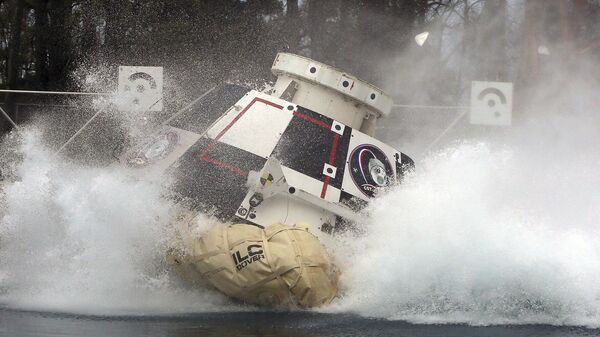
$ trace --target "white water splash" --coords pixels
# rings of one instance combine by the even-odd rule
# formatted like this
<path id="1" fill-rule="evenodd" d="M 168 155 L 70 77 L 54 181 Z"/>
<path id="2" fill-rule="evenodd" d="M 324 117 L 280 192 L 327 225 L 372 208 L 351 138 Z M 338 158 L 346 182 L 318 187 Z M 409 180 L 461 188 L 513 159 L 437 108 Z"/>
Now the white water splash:
<path id="1" fill-rule="evenodd" d="M 227 310 L 232 307 L 222 296 L 213 292 L 187 288 L 171 275 L 163 260 L 169 235 L 168 226 L 172 204 L 162 198 L 160 185 L 150 181 L 137 181 L 115 168 L 86 168 L 64 162 L 54 157 L 40 142 L 36 132 L 26 131 L 20 152 L 25 157 L 16 174 L 20 179 L 5 186 L 5 207 L 0 212 L 0 286 L 2 290 L 0 302 L 9 307 L 24 309 L 110 315 L 180 313 Z"/>
<path id="2" fill-rule="evenodd" d="M 329 240 L 343 272 L 340 296 L 324 312 L 355 312 L 363 316 L 431 323 L 506 324 L 538 323 L 600 326 L 600 234 L 598 227 L 600 216 L 600 144 L 599 129 L 585 117 L 548 118 L 548 125 L 527 125 L 511 134 L 506 142 L 464 142 L 430 155 L 417 164 L 417 169 L 405 183 L 373 202 L 366 235 Z M 173 204 L 161 197 L 161 187 L 150 181 L 135 181 L 116 168 L 85 168 L 53 158 L 39 142 L 35 133 L 27 132 L 20 151 L 25 157 L 16 174 L 21 180 L 6 185 L 6 206 L 0 213 L 0 248 L 1 302 L 11 307 L 38 310 L 113 315 L 173 314 L 195 312 L 243 310 L 214 292 L 188 288 L 169 272 L 163 261 Z"/>
<path id="3" fill-rule="evenodd" d="M 352 311 L 366 316 L 431 323 L 514 324 L 534 323 L 600 326 L 600 316 L 600 161 L 600 129 L 581 116 L 548 118 L 548 123 L 556 126 L 527 125 L 499 147 L 487 142 L 465 142 L 431 155 L 419 163 L 416 170 L 403 185 L 391 191 L 372 204 L 367 234 L 357 238 L 346 238 L 346 244 L 336 252 L 345 268 L 340 299 L 325 311 L 343 312 Z"/>

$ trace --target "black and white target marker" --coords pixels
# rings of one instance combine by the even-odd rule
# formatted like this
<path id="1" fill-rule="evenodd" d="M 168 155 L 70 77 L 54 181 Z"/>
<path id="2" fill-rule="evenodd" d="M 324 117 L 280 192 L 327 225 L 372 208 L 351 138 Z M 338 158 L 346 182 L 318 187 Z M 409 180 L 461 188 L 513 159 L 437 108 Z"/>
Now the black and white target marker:
<path id="1" fill-rule="evenodd" d="M 511 125 L 512 121 L 513 89 L 513 84 L 509 82 L 495 82 L 473 81 L 471 91 L 471 101 L 470 124 L 490 125 L 507 126 Z"/>

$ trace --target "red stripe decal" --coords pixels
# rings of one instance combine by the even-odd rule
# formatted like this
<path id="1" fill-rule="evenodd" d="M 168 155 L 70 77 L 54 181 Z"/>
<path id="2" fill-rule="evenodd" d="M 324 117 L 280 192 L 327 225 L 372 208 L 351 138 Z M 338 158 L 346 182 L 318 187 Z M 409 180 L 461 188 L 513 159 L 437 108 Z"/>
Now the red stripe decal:
<path id="1" fill-rule="evenodd" d="M 332 165 L 334 164 L 335 158 L 335 153 L 336 153 L 340 135 L 336 133 L 335 132 L 333 141 L 332 146 L 330 153 L 329 164 Z"/>
<path id="2" fill-rule="evenodd" d="M 324 199 L 326 195 L 327 188 L 329 184 L 330 178 L 329 176 L 325 176 L 324 178 L 323 185 L 321 193 L 320 198 Z"/>
<path id="3" fill-rule="evenodd" d="M 335 133 L 334 136 L 331 149 L 330 152 L 329 161 L 329 165 L 333 165 L 335 160 L 335 153 L 336 153 L 339 140 L 340 136 L 339 134 Z M 320 198 L 324 199 L 325 198 L 328 186 L 330 181 L 330 177 L 329 176 L 325 176 L 323 181 L 323 185 Z"/>
<path id="4" fill-rule="evenodd" d="M 324 122 L 309 116 L 296 111 L 292 114 L 299 118 L 317 125 L 327 129 L 331 129 L 332 125 L 330 125 Z M 337 148 L 340 136 L 339 134 L 335 133 L 334 136 L 331 149 L 330 151 L 329 164 L 333 166 L 335 159 L 335 155 Z M 324 199 L 326 195 L 327 190 L 330 180 L 329 176 L 325 175 L 323 181 L 323 185 L 320 197 Z"/>
<path id="5" fill-rule="evenodd" d="M 304 120 L 308 121 L 312 123 L 328 129 L 332 128 L 331 127 L 330 125 L 324 122 L 319 120 L 303 114 L 298 112 L 294 112 L 293 115 Z"/>
<path id="6" fill-rule="evenodd" d="M 230 164 L 222 162 L 218 160 L 206 157 L 207 154 L 217 143 L 245 113 L 257 102 L 261 102 L 262 103 L 276 108 L 282 110 L 283 106 L 277 104 L 258 97 L 256 97 L 222 130 L 215 138 L 212 142 L 208 144 L 205 148 L 201 150 L 199 159 L 210 163 L 217 166 L 225 168 L 241 176 L 247 176 L 248 172 L 247 172 L 240 168 Z"/>
<path id="7" fill-rule="evenodd" d="M 229 170 L 243 177 L 247 176 L 248 174 L 249 173 L 237 167 L 217 160 L 203 156 L 201 156 L 200 159 L 215 165 Z"/>

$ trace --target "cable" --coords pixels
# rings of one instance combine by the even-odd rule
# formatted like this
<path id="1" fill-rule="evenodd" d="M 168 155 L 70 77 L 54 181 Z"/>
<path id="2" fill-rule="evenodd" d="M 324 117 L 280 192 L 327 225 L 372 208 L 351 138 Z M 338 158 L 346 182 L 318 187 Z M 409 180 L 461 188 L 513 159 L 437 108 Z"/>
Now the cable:
<path id="1" fill-rule="evenodd" d="M 10 117 L 6 112 L 7 111 L 3 110 L 0 106 L 0 111 L 5 118 L 11 123 L 13 127 L 17 130 L 19 129 L 17 125 Z"/>
<path id="2" fill-rule="evenodd" d="M 56 156 L 78 136 L 85 128 L 103 112 L 107 109 L 110 104 L 111 103 L 108 103 L 88 120 L 79 130 L 62 145 L 54 154 Z"/>
<path id="3" fill-rule="evenodd" d="M 113 93 L 103 93 L 81 92 L 71 92 L 49 91 L 41 91 L 23 90 L 1 89 L 0 88 L 0 92 L 9 93 L 33 94 L 42 94 L 65 95 L 86 95 L 105 96 L 109 96 L 115 94 Z"/>

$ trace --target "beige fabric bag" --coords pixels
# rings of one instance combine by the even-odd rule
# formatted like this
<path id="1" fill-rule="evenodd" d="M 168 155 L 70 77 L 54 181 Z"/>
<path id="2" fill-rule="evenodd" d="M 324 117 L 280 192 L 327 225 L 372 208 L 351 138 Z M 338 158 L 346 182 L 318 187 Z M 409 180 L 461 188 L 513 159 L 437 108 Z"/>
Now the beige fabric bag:
<path id="1" fill-rule="evenodd" d="M 197 284 L 206 281 L 219 290 L 229 296 L 248 303 L 263 305 L 286 305 L 295 304 L 305 307 L 314 307 L 329 303 L 336 294 L 339 277 L 339 273 L 327 252 L 316 236 L 310 233 L 307 227 L 299 225 L 291 226 L 276 224 L 263 229 L 251 225 L 238 224 L 230 226 L 217 225 L 201 236 L 195 235 L 190 231 L 189 226 L 180 226 L 179 231 L 182 247 L 172 250 L 168 256 L 168 260 L 183 277 Z"/>

